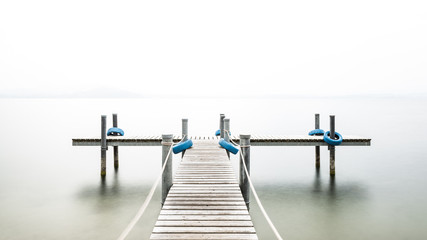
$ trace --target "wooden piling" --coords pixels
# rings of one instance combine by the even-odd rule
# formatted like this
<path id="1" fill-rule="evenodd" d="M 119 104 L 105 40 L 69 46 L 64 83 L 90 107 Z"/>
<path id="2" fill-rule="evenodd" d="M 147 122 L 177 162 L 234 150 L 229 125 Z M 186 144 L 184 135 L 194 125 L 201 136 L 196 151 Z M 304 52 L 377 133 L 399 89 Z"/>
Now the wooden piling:
<path id="1" fill-rule="evenodd" d="M 117 170 L 119 166 L 119 159 L 118 146 L 114 146 L 114 166 L 115 170 Z M 113 116 L 113 127 L 118 127 L 118 123 L 117 114 L 115 113 L 111 116 Z"/>
<path id="2" fill-rule="evenodd" d="M 225 116 L 224 114 L 220 114 L 220 138 L 224 138 L 224 120 Z"/>
<path id="3" fill-rule="evenodd" d="M 100 171 L 101 176 L 105 176 L 106 174 L 106 152 L 107 148 L 106 133 L 106 115 L 102 115 L 101 118 L 101 173 Z"/>
<path id="4" fill-rule="evenodd" d="M 251 135 L 242 135 L 241 133 L 240 138 L 240 144 L 243 157 L 243 159 L 242 160 L 242 156 L 240 156 L 239 169 L 239 186 L 241 190 L 243 197 L 247 207 L 247 209 L 249 209 L 250 199 L 250 188 L 248 178 L 245 173 L 244 166 L 242 162 L 244 161 L 245 164 L 247 168 L 247 170 L 250 176 L 250 139 Z"/>
<path id="5" fill-rule="evenodd" d="M 188 138 L 188 119 L 182 119 L 182 141 L 186 141 Z M 183 152 L 182 150 L 181 157 L 184 157 L 184 155 L 186 151 L 185 149 Z"/>
<path id="6" fill-rule="evenodd" d="M 316 168 L 320 168 L 320 146 L 315 146 L 315 164 Z M 320 116 L 319 114 L 315 114 L 315 129 L 319 129 L 320 127 Z"/>
<path id="7" fill-rule="evenodd" d="M 188 119 L 182 119 L 182 137 L 183 141 L 186 141 L 188 138 Z"/>
<path id="8" fill-rule="evenodd" d="M 161 204 L 163 205 L 170 189 L 173 183 L 172 182 L 172 154 L 169 154 L 169 155 L 168 159 L 166 159 L 173 142 L 173 135 L 171 134 L 163 134 L 162 137 L 162 165 L 163 167 L 165 161 L 167 161 L 165 168 L 162 175 L 162 195 Z"/>
<path id="9" fill-rule="evenodd" d="M 230 142 L 230 136 L 229 138 L 230 130 L 230 119 L 228 118 L 224 118 L 224 139 L 226 142 Z M 231 152 L 227 151 L 227 155 L 230 160 L 230 153 Z"/>
<path id="10" fill-rule="evenodd" d="M 330 152 L 330 175 L 333 176 L 335 175 L 335 146 L 331 145 L 329 148 Z M 335 117 L 334 115 L 330 115 L 330 137 L 331 139 L 335 139 Z"/>

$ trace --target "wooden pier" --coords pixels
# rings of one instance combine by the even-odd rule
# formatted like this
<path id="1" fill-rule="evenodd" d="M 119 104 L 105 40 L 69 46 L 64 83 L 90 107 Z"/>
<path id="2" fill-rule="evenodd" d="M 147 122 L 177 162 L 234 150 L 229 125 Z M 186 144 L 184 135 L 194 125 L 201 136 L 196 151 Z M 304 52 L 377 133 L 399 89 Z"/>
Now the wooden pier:
<path id="1" fill-rule="evenodd" d="M 323 136 L 293 135 L 282 136 L 262 135 L 251 135 L 251 146 L 329 146 L 323 139 Z M 106 138 L 108 146 L 161 146 L 162 137 L 160 136 L 117 136 L 111 137 L 109 136 Z M 371 139 L 357 136 L 343 135 L 343 143 L 339 146 L 370 146 Z M 73 146 L 101 146 L 101 137 L 94 137 L 92 138 L 74 138 L 72 141 Z M 197 140 L 214 140 L 218 142 L 221 138 L 214 136 L 189 136 L 188 139 Z M 175 135 L 172 140 L 175 142 L 179 142 L 183 138 L 179 135 Z M 239 143 L 240 139 L 239 136 L 231 136 L 230 139 L 235 142 Z"/>
<path id="2" fill-rule="evenodd" d="M 162 208 L 150 238 L 154 240 L 201 239 L 238 239 L 242 240 L 253 239 L 258 239 L 248 211 L 249 205 L 250 187 L 254 193 L 255 198 L 264 216 L 278 240 L 282 238 L 265 211 L 250 180 L 250 146 L 315 146 L 315 167 L 320 168 L 320 146 L 327 146 L 330 152 L 329 165 L 331 178 L 335 175 L 335 150 L 337 143 L 328 141 L 335 138 L 335 133 L 339 136 L 339 146 L 370 146 L 372 139 L 348 135 L 341 135 L 335 131 L 335 116 L 330 114 L 330 132 L 325 132 L 325 138 L 321 136 L 297 135 L 298 136 L 244 135 L 234 136 L 230 134 L 230 120 L 221 113 L 220 118 L 220 136 L 188 136 L 188 119 L 182 119 L 182 135 L 165 134 L 160 136 L 106 136 L 106 115 L 101 116 L 101 137 L 83 138 L 72 138 L 72 146 L 101 146 L 101 178 L 106 176 L 106 152 L 109 145 L 114 147 L 114 166 L 117 170 L 119 165 L 118 152 L 118 146 L 162 146 L 162 157 L 163 169 L 141 209 L 145 209 L 150 200 L 161 177 L 162 181 Z M 191 139 L 195 145 L 182 153 L 182 161 L 173 179 L 171 150 L 173 143 Z M 222 137 L 229 145 L 231 141 L 240 145 L 239 179 L 237 180 L 229 159 L 230 153 L 219 146 L 218 142 Z M 145 210 L 141 210 L 140 215 L 132 221 L 119 238 L 124 240 Z M 315 129 L 319 128 L 319 115 L 315 114 Z M 113 126 L 117 128 L 117 115 L 113 114 Z"/>
<path id="3" fill-rule="evenodd" d="M 208 139 L 200 140 L 193 140 L 194 144 L 192 148 L 187 150 L 181 162 L 173 181 L 173 185 L 170 189 L 154 228 L 150 239 L 193 239 L 239 239 L 243 240 L 250 239 L 258 239 L 250 216 L 240 190 L 239 185 L 232 167 L 225 150 L 221 148 L 216 140 Z"/>

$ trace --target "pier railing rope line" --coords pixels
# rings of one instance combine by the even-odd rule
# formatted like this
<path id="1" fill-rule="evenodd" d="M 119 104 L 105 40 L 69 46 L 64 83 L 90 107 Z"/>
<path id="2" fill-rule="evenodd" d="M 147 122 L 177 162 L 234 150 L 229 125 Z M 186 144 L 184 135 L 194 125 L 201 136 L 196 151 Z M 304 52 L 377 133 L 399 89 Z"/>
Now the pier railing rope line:
<path id="1" fill-rule="evenodd" d="M 260 199 L 259 198 L 254 186 L 252 182 L 248 171 L 247 168 L 242 151 L 242 148 L 249 147 L 247 146 L 242 146 L 233 141 L 230 137 L 229 139 L 234 145 L 239 146 L 240 150 L 241 162 L 243 164 L 245 173 L 248 179 L 249 184 L 253 194 L 259 207 L 260 207 L 262 214 L 263 212 L 264 217 L 278 240 L 283 240 L 267 213 L 262 204 Z M 230 136 L 229 131 L 225 130 L 228 135 Z"/>
<path id="2" fill-rule="evenodd" d="M 177 143 L 172 143 L 170 144 L 171 146 L 166 157 L 161 171 L 156 180 L 152 186 L 149 193 L 146 198 L 144 202 L 140 208 L 137 213 L 121 234 L 117 239 L 118 240 L 124 240 L 128 235 L 134 227 L 140 218 L 141 218 L 145 211 L 151 201 L 155 191 L 161 179 L 170 155 L 172 151 L 172 146 L 177 144 L 181 142 L 185 139 L 185 135 L 184 134 L 181 141 Z"/>

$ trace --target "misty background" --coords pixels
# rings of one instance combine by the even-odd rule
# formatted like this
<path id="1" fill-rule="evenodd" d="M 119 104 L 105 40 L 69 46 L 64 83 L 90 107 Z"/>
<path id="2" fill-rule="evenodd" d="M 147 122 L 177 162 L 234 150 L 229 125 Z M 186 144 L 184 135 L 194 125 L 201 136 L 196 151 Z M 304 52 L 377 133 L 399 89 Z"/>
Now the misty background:
<path id="1" fill-rule="evenodd" d="M 204 97 L 208 96 L 237 97 L 340 96 L 354 95 L 399 96 L 420 96 L 426 93 L 427 39 L 427 3 L 423 1 L 386 1 L 380 0 L 358 1 L 129 1 L 18 1 L 0 1 L 0 97 L 9 97 Z"/>

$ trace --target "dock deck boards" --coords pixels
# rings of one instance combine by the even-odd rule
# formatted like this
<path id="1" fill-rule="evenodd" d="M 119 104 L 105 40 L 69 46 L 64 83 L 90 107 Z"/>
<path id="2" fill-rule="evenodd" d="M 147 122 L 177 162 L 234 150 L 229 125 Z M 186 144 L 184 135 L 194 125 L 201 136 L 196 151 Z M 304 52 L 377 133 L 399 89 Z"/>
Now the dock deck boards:
<path id="1" fill-rule="evenodd" d="M 252 146 L 327 146 L 328 144 L 323 140 L 323 136 L 294 135 L 284 136 L 265 136 L 253 135 L 250 140 Z M 107 139 L 107 146 L 161 146 L 161 136 L 109 136 Z M 362 137 L 347 135 L 343 135 L 343 143 L 339 146 L 370 146 L 371 139 Z M 100 146 L 101 137 L 94 137 L 90 138 L 72 138 L 73 146 Z M 190 136 L 189 138 L 193 140 L 210 140 L 219 141 L 219 137 L 213 136 Z M 172 141 L 177 142 L 181 140 L 181 136 L 175 135 Z M 231 140 L 239 143 L 239 136 L 231 136 Z"/>
<path id="2" fill-rule="evenodd" d="M 210 239 L 228 239 L 251 240 L 258 239 L 257 235 L 244 201 L 235 175 L 230 161 L 224 149 L 220 148 L 215 138 L 213 140 L 205 138 L 205 140 L 193 140 L 194 144 L 192 148 L 187 150 L 182 160 L 175 176 L 173 184 L 166 199 L 150 238 L 154 240 L 165 239 L 173 240 L 176 239 L 189 239 L 193 240 Z"/>

